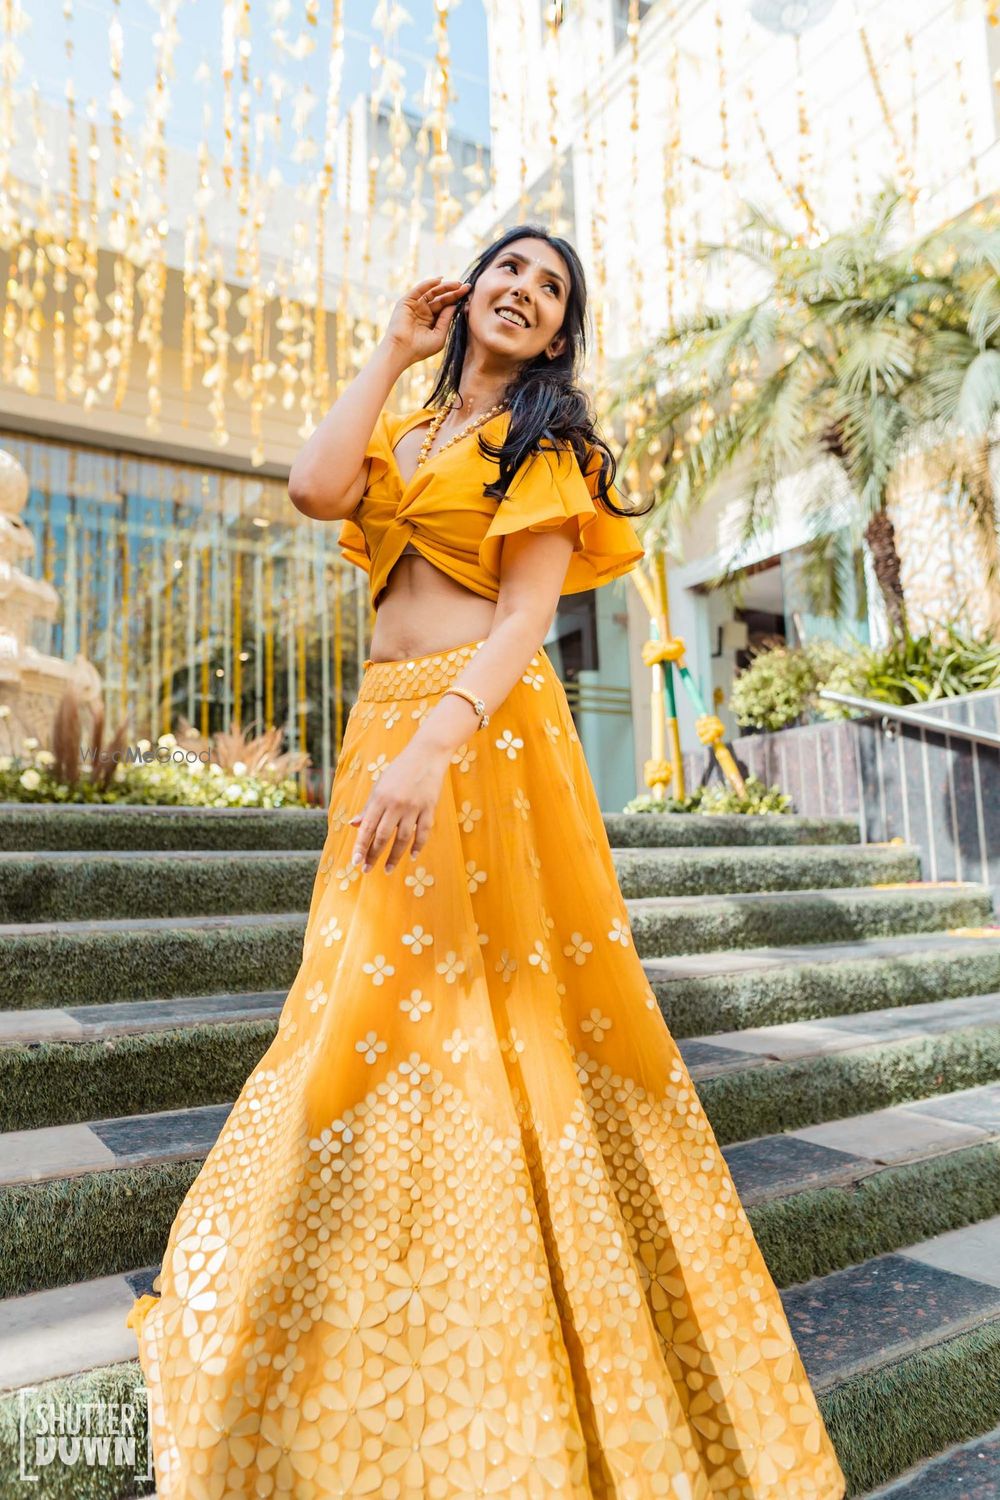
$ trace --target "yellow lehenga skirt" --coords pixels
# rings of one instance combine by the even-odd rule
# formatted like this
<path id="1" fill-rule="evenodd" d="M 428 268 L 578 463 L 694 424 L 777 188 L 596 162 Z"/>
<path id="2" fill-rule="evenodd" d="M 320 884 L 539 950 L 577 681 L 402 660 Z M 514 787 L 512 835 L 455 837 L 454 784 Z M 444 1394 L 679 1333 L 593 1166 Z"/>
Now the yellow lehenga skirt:
<path id="1" fill-rule="evenodd" d="M 251 1074 L 172 1225 L 155 1296 L 137 1298 L 130 1313 L 146 1381 L 159 1500 L 376 1497 L 380 1500 L 647 1500 L 842 1500 L 844 1479 L 771 1279 L 710 1126 L 634 947 L 596 795 L 561 682 L 542 648 L 491 720 L 453 754 L 429 841 L 386 876 L 383 856 L 366 875 L 349 863 L 357 832 L 348 822 L 441 693 L 482 642 L 403 661 L 366 663 L 333 781 L 328 832 L 310 905 L 301 966 L 284 1003 L 275 1039 Z"/>

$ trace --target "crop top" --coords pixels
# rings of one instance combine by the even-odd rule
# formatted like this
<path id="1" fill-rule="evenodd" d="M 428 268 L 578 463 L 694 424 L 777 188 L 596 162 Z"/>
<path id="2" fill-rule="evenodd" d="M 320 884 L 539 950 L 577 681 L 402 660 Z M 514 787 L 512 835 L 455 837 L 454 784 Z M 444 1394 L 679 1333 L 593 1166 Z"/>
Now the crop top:
<path id="1" fill-rule="evenodd" d="M 407 430 L 429 421 L 433 410 L 425 407 L 407 416 L 381 412 L 365 454 L 371 461 L 368 483 L 362 501 L 341 525 L 337 540 L 345 558 L 370 574 L 370 601 L 376 609 L 392 568 L 407 544 L 459 584 L 484 597 L 497 600 L 503 537 L 522 530 L 544 532 L 572 522 L 573 548 L 561 594 L 569 594 L 597 587 L 631 570 L 644 557 L 644 547 L 629 520 L 605 510 L 597 498 L 596 477 L 600 456 L 596 449 L 586 478 L 572 450 L 545 450 L 529 457 L 513 477 L 508 496 L 501 501 L 484 495 L 484 486 L 497 478 L 499 464 L 480 455 L 478 432 L 498 444 L 511 417 L 503 411 L 471 434 L 430 456 L 405 485 L 392 449 Z"/>

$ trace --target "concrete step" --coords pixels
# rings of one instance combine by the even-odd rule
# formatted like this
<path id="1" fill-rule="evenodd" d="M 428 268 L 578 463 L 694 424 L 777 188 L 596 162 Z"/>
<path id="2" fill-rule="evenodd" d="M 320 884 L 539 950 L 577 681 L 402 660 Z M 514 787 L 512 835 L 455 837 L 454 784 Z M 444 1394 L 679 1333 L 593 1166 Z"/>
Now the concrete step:
<path id="1" fill-rule="evenodd" d="M 910 1464 L 930 1455 L 922 1451 L 943 1427 L 950 1426 L 961 1441 L 963 1424 L 977 1420 L 997 1399 L 982 1381 L 981 1349 L 1000 1344 L 1000 1216 L 783 1290 L 782 1298 L 797 1345 L 848 1476 L 851 1495 L 894 1477 L 900 1459 Z M 157 1263 L 136 1270 L 13 1298 L 0 1303 L 0 1392 L 8 1393 L 105 1368 L 110 1373 L 136 1357 L 134 1333 L 125 1323 L 135 1298 L 156 1289 Z M 937 1377 L 933 1423 L 922 1419 L 923 1389 L 915 1376 L 928 1370 Z"/>
<path id="2" fill-rule="evenodd" d="M 0 803 L 0 849 L 8 851 L 107 850 L 322 849 L 331 816 L 328 809 L 292 807 L 276 809 L 175 807 L 143 807 L 115 805 Z M 690 847 L 702 845 L 746 845 L 843 844 L 860 842 L 856 818 L 813 818 L 794 815 L 662 815 L 607 813 L 602 814 L 610 844 L 622 847 Z"/>
<path id="3" fill-rule="evenodd" d="M 738 1192 L 788 1280 L 802 1279 L 860 1254 L 895 1246 L 901 1233 L 917 1234 L 965 1223 L 971 1214 L 1000 1212 L 1000 1082 L 947 1092 L 955 1081 L 944 1066 L 928 1085 L 937 1091 L 865 1114 L 848 1113 L 852 1099 L 863 1095 L 851 1073 L 839 1097 L 831 1089 L 806 1091 L 814 1101 L 824 1094 L 846 1117 L 814 1124 L 753 1138 L 754 1101 L 721 1100 L 735 1124 L 731 1127 L 715 1106 L 711 1079 L 698 1088 L 731 1169 Z M 121 1245 L 160 1244 L 198 1167 L 214 1144 L 232 1106 L 229 1102 L 9 1132 L 0 1136 L 0 1218 L 11 1227 L 10 1247 L 0 1274 L 0 1296 L 120 1269 Z"/>
<path id="4" fill-rule="evenodd" d="M 691 848 L 677 851 L 630 849 L 613 850 L 619 883 L 624 897 L 631 898 L 858 887 L 920 880 L 919 852 L 910 845 L 854 845 Z"/>
<path id="5" fill-rule="evenodd" d="M 989 890 L 975 883 L 927 883 L 888 888 L 865 888 L 715 896 L 645 898 L 629 902 L 629 918 L 636 949 L 643 958 L 710 952 L 722 949 L 769 947 L 779 943 L 830 943 L 982 925 L 994 921 Z"/>
<path id="6" fill-rule="evenodd" d="M 87 920 L 251 914 L 308 909 L 321 861 L 314 850 L 217 850 L 16 852 L 0 854 L 0 922 L 10 924 Z M 919 852 L 906 845 L 826 845 L 752 848 L 618 849 L 612 851 L 621 891 L 628 898 L 855 887 L 919 879 Z"/>
<path id="7" fill-rule="evenodd" d="M 909 1469 L 905 1475 L 878 1490 L 869 1492 L 858 1500 L 997 1500 L 1000 1495 L 1000 1425 L 987 1433 L 957 1445 Z"/>
<path id="8" fill-rule="evenodd" d="M 0 924 L 0 1010 L 75 1006 L 225 991 L 289 988 L 300 964 L 307 914 L 281 912 L 249 915 Z M 691 897 L 661 897 L 627 902 L 636 951 L 644 958 L 790 944 L 827 943 L 980 926 L 993 921 L 991 899 L 985 888 L 971 883 L 903 885 L 899 887 Z"/>
<path id="9" fill-rule="evenodd" d="M 988 935 L 980 928 L 863 939 L 848 943 L 793 944 L 645 959 L 644 968 L 674 1038 L 808 1019 L 1000 990 L 1000 928 Z"/>
<path id="10" fill-rule="evenodd" d="M 89 1005 L 218 993 L 289 988 L 301 964 L 306 912 L 256 915 L 62 922 L 0 925 L 0 1010 Z"/>
<path id="11" fill-rule="evenodd" d="M 851 944 L 805 945 L 644 960 L 644 969 L 675 1039 L 856 1012 L 958 997 L 1000 989 L 1000 927 L 993 938 L 932 933 L 861 941 Z M 32 1047 L 44 1041 L 87 1041 L 251 1019 L 277 1019 L 288 989 L 163 997 L 88 1005 L 0 1011 L 0 1049 Z"/>

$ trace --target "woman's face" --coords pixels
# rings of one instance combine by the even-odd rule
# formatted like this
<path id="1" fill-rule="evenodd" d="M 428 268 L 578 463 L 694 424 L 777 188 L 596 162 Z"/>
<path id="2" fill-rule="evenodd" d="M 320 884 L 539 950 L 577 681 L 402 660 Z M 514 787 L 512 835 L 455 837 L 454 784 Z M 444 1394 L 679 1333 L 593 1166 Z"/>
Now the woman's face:
<path id="1" fill-rule="evenodd" d="M 470 341 L 475 340 L 493 355 L 518 365 L 533 359 L 544 351 L 552 358 L 563 351 L 566 341 L 560 330 L 564 320 L 570 289 L 570 272 L 561 254 L 544 240 L 526 237 L 515 240 L 497 254 L 479 277 L 466 302 Z"/>

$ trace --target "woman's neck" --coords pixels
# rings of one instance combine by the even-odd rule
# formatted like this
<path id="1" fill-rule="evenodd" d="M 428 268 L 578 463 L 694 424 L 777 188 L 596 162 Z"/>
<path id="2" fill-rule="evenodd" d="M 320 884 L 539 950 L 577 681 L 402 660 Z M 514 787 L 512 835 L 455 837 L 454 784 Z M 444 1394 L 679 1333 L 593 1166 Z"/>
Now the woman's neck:
<path id="1" fill-rule="evenodd" d="M 510 382 L 512 373 L 510 369 L 492 369 L 477 365 L 467 356 L 459 385 L 459 390 L 452 403 L 454 417 L 467 421 L 485 412 L 501 401 Z"/>

